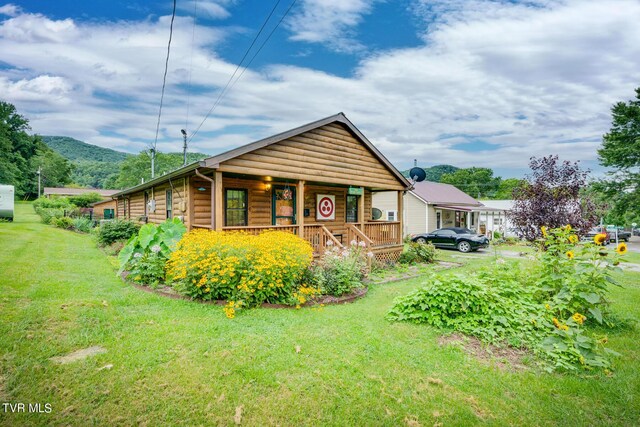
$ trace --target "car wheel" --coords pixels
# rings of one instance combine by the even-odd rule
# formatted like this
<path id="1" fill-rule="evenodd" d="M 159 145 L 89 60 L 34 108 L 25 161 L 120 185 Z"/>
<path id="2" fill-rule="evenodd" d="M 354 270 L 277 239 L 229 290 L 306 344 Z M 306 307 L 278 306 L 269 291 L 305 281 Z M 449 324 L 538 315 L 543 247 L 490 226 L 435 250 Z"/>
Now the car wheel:
<path id="1" fill-rule="evenodd" d="M 424 237 L 420 237 L 416 239 L 415 242 L 421 244 L 426 244 L 427 242 L 427 241 Z"/>
<path id="2" fill-rule="evenodd" d="M 469 242 L 463 241 L 459 243 L 458 242 L 457 248 L 460 252 L 467 253 L 471 251 L 471 246 Z"/>

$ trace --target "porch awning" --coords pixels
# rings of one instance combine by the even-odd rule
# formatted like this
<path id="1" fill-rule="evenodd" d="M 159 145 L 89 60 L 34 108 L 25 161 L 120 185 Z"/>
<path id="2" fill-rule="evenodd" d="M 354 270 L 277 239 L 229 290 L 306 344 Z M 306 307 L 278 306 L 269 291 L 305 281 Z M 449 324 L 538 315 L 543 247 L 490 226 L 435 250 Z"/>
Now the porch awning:
<path id="1" fill-rule="evenodd" d="M 466 206 L 444 205 L 436 205 L 435 208 L 438 209 L 457 211 L 472 212 L 496 211 L 496 212 L 504 210 L 483 206 Z"/>

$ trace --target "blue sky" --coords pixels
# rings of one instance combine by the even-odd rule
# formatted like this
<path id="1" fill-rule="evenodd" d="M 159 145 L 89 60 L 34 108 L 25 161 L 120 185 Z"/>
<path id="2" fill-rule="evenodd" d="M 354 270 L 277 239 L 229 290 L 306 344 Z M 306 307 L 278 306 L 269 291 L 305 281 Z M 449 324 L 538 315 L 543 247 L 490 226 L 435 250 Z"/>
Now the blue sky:
<path id="1" fill-rule="evenodd" d="M 343 111 L 398 168 L 409 168 L 416 157 L 422 166 L 446 163 L 462 167 L 487 166 L 504 176 L 522 176 L 530 157 L 557 154 L 563 159 L 579 160 L 600 174 L 596 151 L 610 124 L 610 105 L 631 98 L 640 82 L 640 2 L 629 0 L 576 1 L 536 0 L 517 1 L 483 0 L 298 0 L 280 27 L 190 142 L 190 150 L 212 154 Z M 146 148 L 154 142 L 172 1 L 56 1 L 0 2 L 0 99 L 13 103 L 30 121 L 34 132 L 46 135 L 67 135 L 101 146 L 132 152 Z M 186 127 L 190 135 L 197 129 L 276 1 L 212 0 L 179 0 L 158 144 L 162 151 L 180 151 L 180 129 Z M 281 0 L 257 47 L 290 5 L 292 0 Z"/>

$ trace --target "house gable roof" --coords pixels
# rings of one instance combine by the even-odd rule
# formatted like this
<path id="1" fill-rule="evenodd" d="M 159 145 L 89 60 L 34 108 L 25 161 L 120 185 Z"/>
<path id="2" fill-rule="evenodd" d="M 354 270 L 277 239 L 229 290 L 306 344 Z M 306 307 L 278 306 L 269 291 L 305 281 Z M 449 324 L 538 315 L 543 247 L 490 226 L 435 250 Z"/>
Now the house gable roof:
<path id="1" fill-rule="evenodd" d="M 338 123 L 345 127 L 384 167 L 397 181 L 405 189 L 410 187 L 410 183 L 362 133 L 349 120 L 342 112 L 266 138 L 236 148 L 185 166 L 160 177 L 155 178 L 137 186 L 118 192 L 115 196 L 125 195 L 151 187 L 172 178 L 183 176 L 199 167 L 215 169 L 219 168 L 222 163 L 270 146 L 277 143 L 333 123 Z"/>
<path id="2" fill-rule="evenodd" d="M 369 152 L 407 189 L 410 185 L 408 181 L 388 160 L 360 131 L 342 112 L 313 122 L 312 122 L 284 132 L 254 142 L 211 157 L 203 160 L 205 167 L 216 168 L 223 162 L 228 161 L 288 139 L 322 127 L 334 123 L 341 123 L 360 143 L 364 145 Z"/>
<path id="3" fill-rule="evenodd" d="M 482 203 L 452 185 L 427 181 L 423 181 L 415 184 L 412 192 L 424 201 L 430 204 L 441 205 L 477 206 L 482 206 Z"/>

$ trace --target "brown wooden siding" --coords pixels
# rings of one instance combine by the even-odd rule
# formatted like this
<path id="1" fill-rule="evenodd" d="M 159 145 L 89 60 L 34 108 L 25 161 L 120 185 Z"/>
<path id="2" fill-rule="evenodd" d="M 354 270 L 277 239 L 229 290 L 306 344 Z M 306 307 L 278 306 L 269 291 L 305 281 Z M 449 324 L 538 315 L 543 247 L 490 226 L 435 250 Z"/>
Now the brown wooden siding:
<path id="1" fill-rule="evenodd" d="M 112 209 L 117 212 L 117 204 L 116 200 L 107 200 L 102 202 L 94 204 L 92 207 L 94 215 L 103 216 L 104 214 L 104 210 L 107 209 Z"/>
<path id="2" fill-rule="evenodd" d="M 122 218 L 126 218 L 134 220 L 141 220 L 146 216 L 148 222 L 158 224 L 166 221 L 166 190 L 172 189 L 173 202 L 172 203 L 173 217 L 182 216 L 187 227 L 189 224 L 189 197 L 188 178 L 179 178 L 171 182 L 163 183 L 143 191 L 137 192 L 126 196 L 128 206 L 126 210 L 123 209 L 124 204 L 123 199 L 119 199 L 118 204 L 118 216 Z M 156 207 L 154 212 L 147 212 L 145 204 L 145 191 L 148 195 L 148 200 L 154 199 L 156 203 Z"/>
<path id="3" fill-rule="evenodd" d="M 211 184 L 210 182 L 196 176 L 192 176 L 190 180 L 191 184 L 193 197 L 192 206 L 194 218 L 193 219 L 193 225 L 207 226 L 207 227 L 211 225 Z M 198 188 L 204 188 L 201 192 Z"/>
<path id="4" fill-rule="evenodd" d="M 362 144 L 342 125 L 334 123 L 322 127 L 223 162 L 218 171 L 240 173 L 337 184 L 401 190 L 403 186 L 393 174 Z"/>

